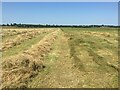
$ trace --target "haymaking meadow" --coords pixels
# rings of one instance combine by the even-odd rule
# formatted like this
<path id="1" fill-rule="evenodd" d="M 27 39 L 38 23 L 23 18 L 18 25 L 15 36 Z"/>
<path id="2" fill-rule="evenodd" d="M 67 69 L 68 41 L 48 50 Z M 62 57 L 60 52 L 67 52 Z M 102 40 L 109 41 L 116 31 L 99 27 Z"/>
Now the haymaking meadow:
<path id="1" fill-rule="evenodd" d="M 118 88 L 118 73 L 119 69 L 118 64 L 118 31 L 119 26 L 117 24 L 117 11 L 118 7 L 116 2 L 84 2 L 23 2 L 4 2 L 2 6 L 3 21 L 1 25 L 2 29 L 0 33 L 2 40 L 1 42 L 2 46 L 0 49 L 0 52 L 2 52 L 2 60 L 1 64 L 2 68 L 2 80 L 0 84 L 1 88 L 5 89 L 8 88 Z"/>

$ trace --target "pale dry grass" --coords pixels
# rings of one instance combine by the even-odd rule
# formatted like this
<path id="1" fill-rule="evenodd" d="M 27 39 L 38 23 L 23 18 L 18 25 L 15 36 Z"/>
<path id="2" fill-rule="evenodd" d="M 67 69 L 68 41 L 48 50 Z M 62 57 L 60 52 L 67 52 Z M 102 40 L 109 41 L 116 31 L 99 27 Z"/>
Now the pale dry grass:
<path id="1" fill-rule="evenodd" d="M 3 78 L 2 84 L 3 88 L 8 87 L 27 87 L 27 83 L 30 79 L 31 78 L 36 76 L 38 72 L 42 70 L 44 67 L 43 62 L 42 64 L 42 60 L 47 53 L 51 50 L 51 46 L 57 38 L 57 34 L 59 33 L 59 30 L 57 30 L 45 36 L 41 41 L 34 45 L 29 49 L 25 51 L 22 54 L 10 57 L 3 60 L 2 64 L 3 70 L 3 74 L 2 78 Z"/>
<path id="2" fill-rule="evenodd" d="M 26 31 L 28 30 L 22 31 L 20 31 L 22 33 L 17 35 L 15 39 L 8 39 L 3 42 L 2 50 L 4 51 L 5 50 L 13 47 L 17 45 L 19 45 L 23 42 L 28 39 L 31 39 L 35 37 L 40 34 L 47 33 L 52 31 L 54 30 L 44 29 L 41 30 L 30 30 Z M 19 29 L 18 32 L 16 29 L 16 32 L 20 33 L 19 32 Z M 8 30 L 8 32 L 9 32 L 9 31 Z M 13 34 L 13 33 L 12 32 L 12 34 Z"/>

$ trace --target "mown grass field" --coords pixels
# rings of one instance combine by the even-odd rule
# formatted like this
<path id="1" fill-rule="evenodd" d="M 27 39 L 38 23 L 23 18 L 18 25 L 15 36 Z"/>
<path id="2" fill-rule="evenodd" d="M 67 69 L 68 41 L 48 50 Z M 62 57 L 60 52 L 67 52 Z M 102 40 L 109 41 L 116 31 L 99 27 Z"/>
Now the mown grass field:
<path id="1" fill-rule="evenodd" d="M 21 87 L 28 88 L 26 87 L 33 88 L 117 88 L 118 86 L 118 69 L 119 71 L 118 62 L 118 29 L 112 28 L 39 28 L 21 29 L 17 28 L 19 29 L 3 29 L 2 41 L 3 45 L 2 49 L 2 58 L 3 80 L 2 84 L 3 88 L 8 87 Z"/>

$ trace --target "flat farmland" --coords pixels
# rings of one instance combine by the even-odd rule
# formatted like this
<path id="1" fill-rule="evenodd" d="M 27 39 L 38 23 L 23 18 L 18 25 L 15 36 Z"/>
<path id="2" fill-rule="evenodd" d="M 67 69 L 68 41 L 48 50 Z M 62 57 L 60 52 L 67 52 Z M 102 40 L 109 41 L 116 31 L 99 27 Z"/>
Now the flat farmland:
<path id="1" fill-rule="evenodd" d="M 57 88 L 117 88 L 118 86 L 118 73 L 119 69 L 118 64 L 118 29 L 116 28 L 106 28 L 102 27 L 100 28 L 27 28 L 3 29 L 1 34 L 2 38 L 2 46 L 0 50 L 1 50 L 2 54 L 2 85 L 1 83 L 2 88 Z"/>

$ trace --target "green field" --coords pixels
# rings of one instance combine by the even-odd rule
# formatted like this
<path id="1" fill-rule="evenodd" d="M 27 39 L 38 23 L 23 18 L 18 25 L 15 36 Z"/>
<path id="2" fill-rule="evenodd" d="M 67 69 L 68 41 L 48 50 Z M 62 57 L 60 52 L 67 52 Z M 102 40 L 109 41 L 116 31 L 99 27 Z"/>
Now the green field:
<path id="1" fill-rule="evenodd" d="M 11 45 L 11 47 L 6 46 L 3 50 L 3 64 L 2 62 L 3 70 L 3 88 L 6 87 L 20 87 L 41 88 L 117 88 L 118 86 L 118 69 L 119 71 L 118 64 L 118 29 L 116 28 L 106 28 L 103 27 L 99 28 L 43 28 L 33 29 L 31 28 L 31 31 L 26 33 L 31 33 L 32 30 L 33 36 L 28 34 L 28 37 L 24 38 L 25 37 L 20 37 L 25 39 L 20 42 L 15 42 L 14 40 L 19 34 L 15 34 L 11 35 L 6 33 L 4 37 L 2 38 L 3 40 L 3 45 Z M 10 40 L 11 38 L 14 42 L 10 41 L 9 43 L 5 44 L 4 43 Z M 19 28 L 14 30 L 17 32 L 21 30 Z M 11 34 L 14 32 L 10 31 Z M 40 33 L 38 33 L 39 30 Z M 37 31 L 38 34 L 36 34 Z M 6 29 L 5 32 L 7 31 Z"/>

